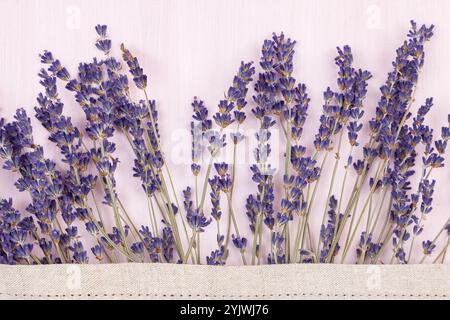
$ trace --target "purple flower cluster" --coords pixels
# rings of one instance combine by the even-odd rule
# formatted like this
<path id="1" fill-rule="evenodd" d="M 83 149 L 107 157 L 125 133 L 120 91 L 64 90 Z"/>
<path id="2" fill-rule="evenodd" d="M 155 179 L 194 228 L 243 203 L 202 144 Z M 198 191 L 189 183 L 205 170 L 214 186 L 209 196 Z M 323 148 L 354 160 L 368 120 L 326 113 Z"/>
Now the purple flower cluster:
<path id="1" fill-rule="evenodd" d="M 22 217 L 20 212 L 13 208 L 11 199 L 0 201 L 0 248 L 2 249 L 0 252 L 0 264 L 19 264 L 21 263 L 32 264 L 33 260 L 32 252 L 34 247 L 33 241 L 29 239 L 37 240 L 36 227 L 32 217 Z"/>
<path id="2" fill-rule="evenodd" d="M 32 135 L 31 120 L 23 109 L 19 109 L 16 113 L 14 121 L 5 124 L 4 120 L 0 121 L 1 156 L 4 160 L 3 168 L 18 173 L 19 177 L 14 185 L 21 192 L 26 192 L 30 195 L 31 203 L 25 208 L 31 217 L 21 219 L 21 214 L 12 208 L 12 201 L 2 201 L 2 206 L 4 210 L 4 230 L 5 241 L 8 237 L 5 231 L 9 230 L 14 233 L 19 232 L 24 241 L 20 242 L 24 253 L 33 246 L 24 242 L 30 234 L 38 243 L 44 256 L 40 259 L 34 257 L 34 262 L 45 263 L 75 262 L 82 263 L 87 263 L 87 256 L 82 244 L 78 240 L 79 236 L 77 227 L 73 224 L 80 212 L 73 207 L 74 197 L 69 178 L 57 169 L 55 163 L 49 159 L 45 158 L 43 148 L 34 144 Z M 14 261 L 14 248 L 19 248 L 9 243 L 8 261 Z M 11 221 L 18 219 L 23 228 L 17 229 L 19 225 L 11 226 Z M 33 224 L 35 218 L 39 229 Z M 30 259 L 30 251 L 25 258 Z"/>
<path id="3" fill-rule="evenodd" d="M 218 127 L 224 129 L 228 127 L 232 123 L 236 121 L 241 125 L 245 119 L 245 113 L 241 111 L 247 104 L 245 100 L 248 90 L 247 86 L 252 79 L 255 70 L 251 63 L 246 63 L 242 62 L 238 72 L 233 81 L 233 86 L 230 87 L 225 98 L 219 102 L 218 108 L 219 110 L 213 116 L 213 118 Z M 234 119 L 231 113 L 234 109 Z"/>
<path id="4" fill-rule="evenodd" d="M 339 244 L 334 247 L 334 252 L 330 252 L 332 248 L 332 243 L 341 224 L 342 223 L 343 215 L 342 213 L 336 213 L 337 209 L 338 201 L 333 195 L 329 201 L 328 221 L 326 226 L 322 225 L 320 233 L 321 240 L 323 245 L 320 255 L 320 262 L 323 263 L 326 261 L 327 257 L 331 255 L 333 257 L 337 255 L 340 248 Z"/>
<path id="5" fill-rule="evenodd" d="M 201 167 L 200 161 L 202 160 L 203 144 L 203 139 L 205 135 L 212 127 L 212 121 L 208 117 L 208 111 L 204 104 L 203 100 L 199 100 L 195 97 L 192 103 L 193 113 L 191 125 L 192 145 L 192 152 L 191 156 L 192 160 L 191 170 L 194 176 L 196 176 L 200 173 Z"/>
<path id="6" fill-rule="evenodd" d="M 340 91 L 334 93 L 329 87 L 323 94 L 325 102 L 323 106 L 323 114 L 320 119 L 319 133 L 315 137 L 314 144 L 317 150 L 327 150 L 332 146 L 333 136 L 339 133 L 345 125 L 347 125 L 349 142 L 353 146 L 358 146 L 357 142 L 358 132 L 362 129 L 362 125 L 358 122 L 362 117 L 364 113 L 362 109 L 364 100 L 367 92 L 367 82 L 372 76 L 370 72 L 360 69 L 356 71 L 353 67 L 353 55 L 349 46 L 344 46 L 343 49 L 337 47 L 338 55 L 335 59 L 336 64 L 339 68 L 337 83 Z"/>
<path id="7" fill-rule="evenodd" d="M 445 134 L 447 127 L 443 128 L 443 138 L 437 141 L 433 141 L 433 129 L 423 123 L 433 104 L 433 99 L 429 98 L 418 110 L 410 125 L 407 121 L 412 117 L 412 106 L 419 73 L 424 63 L 424 45 L 433 35 L 433 26 L 427 27 L 423 25 L 419 29 L 413 21 L 407 40 L 397 51 L 397 56 L 393 64 L 394 70 L 389 73 L 387 82 L 381 88 L 382 97 L 376 110 L 376 115 L 370 122 L 371 140 L 364 148 L 364 159 L 354 164 L 359 175 L 365 174 L 377 156 L 384 164 L 383 171 L 370 179 L 370 187 L 374 190 L 391 188 L 391 199 L 389 209 L 389 217 L 393 225 L 392 238 L 395 259 L 400 263 L 409 263 L 414 242 L 414 237 L 420 235 L 423 229 L 422 224 L 423 217 L 431 211 L 432 198 L 435 181 L 428 178 L 431 172 L 430 168 L 438 168 L 443 166 L 446 143 Z M 362 261 L 366 252 L 371 259 L 376 261 L 389 238 L 389 234 L 379 238 L 377 242 L 372 242 L 373 234 L 364 232 L 361 236 L 360 247 L 364 246 Z M 417 146 L 422 144 L 425 150 L 422 159 L 421 178 L 416 192 L 411 192 L 412 186 L 411 181 L 415 173 L 416 160 L 418 153 Z M 406 244 L 411 237 L 410 225 L 412 228 L 413 239 L 410 246 L 408 255 Z M 420 207 L 420 217 L 415 213 L 418 206 Z M 362 250 L 357 249 L 358 256 Z"/>

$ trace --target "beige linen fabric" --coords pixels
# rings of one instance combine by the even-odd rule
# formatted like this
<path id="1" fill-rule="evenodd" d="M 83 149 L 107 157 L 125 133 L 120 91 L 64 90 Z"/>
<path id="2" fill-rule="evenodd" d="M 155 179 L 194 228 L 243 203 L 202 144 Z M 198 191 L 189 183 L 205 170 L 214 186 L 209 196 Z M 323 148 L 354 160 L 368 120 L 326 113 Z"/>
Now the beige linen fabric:
<path id="1" fill-rule="evenodd" d="M 450 266 L 446 265 L 367 266 L 359 265 L 280 265 L 272 266 L 220 267 L 162 264 L 113 264 L 105 265 L 0 266 L 0 298 L 5 299 L 450 299 Z"/>

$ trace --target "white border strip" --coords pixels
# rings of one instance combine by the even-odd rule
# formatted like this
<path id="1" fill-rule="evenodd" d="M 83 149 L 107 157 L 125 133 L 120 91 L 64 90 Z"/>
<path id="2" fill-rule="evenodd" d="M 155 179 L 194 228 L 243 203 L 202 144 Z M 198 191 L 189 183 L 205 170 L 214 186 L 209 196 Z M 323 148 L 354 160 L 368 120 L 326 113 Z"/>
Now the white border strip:
<path id="1" fill-rule="evenodd" d="M 90 265 L 11 266 L 0 266 L 0 299 L 259 299 L 446 299 L 450 299 L 450 265 L 444 265 L 376 265 L 328 265 L 322 264 L 230 267 L 223 267 L 159 264 L 128 264 Z"/>

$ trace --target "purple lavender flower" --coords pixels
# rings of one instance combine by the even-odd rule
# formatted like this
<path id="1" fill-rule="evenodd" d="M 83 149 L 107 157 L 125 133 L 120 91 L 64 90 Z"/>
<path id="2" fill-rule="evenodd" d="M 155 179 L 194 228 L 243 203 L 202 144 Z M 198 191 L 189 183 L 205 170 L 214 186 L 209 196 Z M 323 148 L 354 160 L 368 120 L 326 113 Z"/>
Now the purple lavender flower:
<path id="1" fill-rule="evenodd" d="M 133 56 L 129 50 L 125 48 L 125 47 L 122 43 L 121 47 L 123 59 L 127 64 L 129 68 L 130 72 L 133 76 L 133 82 L 134 80 L 136 86 L 140 89 L 145 90 L 147 86 L 147 75 L 143 74 L 143 70 L 140 66 L 137 58 Z"/>
<path id="2" fill-rule="evenodd" d="M 36 240 L 36 229 L 32 217 L 23 217 L 19 211 L 13 208 L 12 199 L 5 200 L 1 199 L 0 202 L 0 264 L 16 264 L 21 263 L 24 261 L 28 264 L 32 264 L 33 262 L 31 255 L 34 246 L 28 237 L 31 236 L 31 240 Z"/>
<path id="3" fill-rule="evenodd" d="M 220 249 L 211 252 L 211 254 L 206 259 L 208 265 L 217 265 L 215 266 L 221 265 L 225 265 L 225 255 L 224 246 L 221 246 Z"/>
<path id="4" fill-rule="evenodd" d="M 284 263 L 285 259 L 285 254 L 283 250 L 283 244 L 285 240 L 282 234 L 278 232 L 276 232 L 271 234 L 271 253 L 268 254 L 268 264 L 271 264 Z"/>
<path id="5" fill-rule="evenodd" d="M 211 216 L 217 221 L 219 221 L 222 215 L 222 210 L 220 205 L 221 185 L 219 176 L 215 176 L 211 179 L 209 179 L 210 189 L 211 187 L 211 193 L 210 193 L 212 209 L 211 210 Z"/>
<path id="6" fill-rule="evenodd" d="M 97 39 L 96 44 L 97 49 L 104 52 L 106 56 L 107 55 L 111 49 L 111 42 L 112 41 L 107 38 L 107 26 L 105 25 L 97 25 L 95 28 L 98 35 L 99 35 L 99 39 Z"/>
<path id="7" fill-rule="evenodd" d="M 382 96 L 376 111 L 376 117 L 369 121 L 373 139 L 381 144 L 379 154 L 382 156 L 386 154 L 389 155 L 395 135 L 401 125 L 410 115 L 409 111 L 412 98 L 413 91 L 418 79 L 418 73 L 424 62 L 424 45 L 426 41 L 430 40 L 433 35 L 433 25 L 427 27 L 424 25 L 418 29 L 416 23 L 412 21 L 411 23 L 412 27 L 408 34 L 409 39 L 397 51 L 397 57 L 393 63 L 394 69 L 388 75 L 388 79 L 385 84 L 380 89 Z"/>
<path id="8" fill-rule="evenodd" d="M 228 90 L 226 98 L 220 101 L 218 107 L 219 111 L 212 116 L 218 126 L 224 129 L 236 120 L 240 125 L 245 119 L 245 113 L 241 111 L 247 104 L 245 99 L 248 91 L 247 87 L 250 82 L 255 71 L 254 67 L 252 66 L 252 62 L 247 63 L 241 62 L 237 75 L 234 77 L 233 84 Z M 232 111 L 236 108 L 234 115 L 234 120 L 232 116 Z"/>
<path id="9" fill-rule="evenodd" d="M 48 94 L 49 90 L 53 90 L 57 92 L 56 82 L 48 80 L 51 79 L 57 80 L 55 73 L 48 74 L 45 70 L 41 70 L 40 75 L 42 79 L 41 84 L 44 86 L 45 92 L 38 95 L 37 101 L 40 107 L 35 107 L 36 117 L 49 132 L 50 134 L 49 140 L 53 142 L 60 148 L 63 159 L 70 167 L 67 178 L 71 183 L 71 192 L 75 198 L 84 198 L 91 189 L 92 183 L 97 178 L 91 175 L 84 176 L 90 161 L 90 153 L 82 150 L 82 140 L 80 131 L 72 123 L 71 118 L 67 118 L 62 114 L 64 106 L 60 99 Z M 42 59 L 45 63 L 50 64 L 48 71 L 50 72 L 55 61 L 51 53 L 46 51 L 40 57 L 47 57 Z M 53 89 L 48 88 L 47 83 L 52 83 Z"/>
<path id="10" fill-rule="evenodd" d="M 237 237 L 233 235 L 232 234 L 232 239 L 233 243 L 237 249 L 238 248 L 241 252 L 244 252 L 246 248 L 247 244 L 247 239 L 244 237 Z"/>
<path id="11" fill-rule="evenodd" d="M 191 210 L 187 212 L 187 222 L 194 232 L 204 232 L 204 228 L 208 226 L 211 223 L 212 219 L 207 219 L 204 215 L 204 214 L 200 212 L 198 211 L 200 210 L 196 209 L 195 210 Z"/>
<path id="12" fill-rule="evenodd" d="M 32 130 L 29 118 L 24 110 L 18 110 L 14 121 L 5 125 L 0 129 L 3 142 L 6 146 L 4 154 L 5 161 L 4 168 L 21 173 L 15 185 L 19 191 L 27 191 L 31 197 L 31 202 L 26 209 L 29 213 L 36 217 L 39 228 L 43 237 L 36 237 L 44 251 L 45 257 L 45 263 L 62 262 L 70 262 L 70 246 L 78 231 L 70 226 L 73 221 L 72 195 L 63 189 L 64 178 L 61 172 L 56 170 L 56 164 L 50 160 L 45 158 L 42 147 L 34 145 L 32 138 Z M 54 259 L 47 239 L 51 240 L 57 250 Z M 67 227 L 64 231 L 58 219 L 58 215 L 62 216 Z"/>
<path id="13" fill-rule="evenodd" d="M 432 241 L 428 240 L 427 241 L 423 241 L 422 245 L 423 249 L 425 255 L 431 255 L 434 250 L 436 247 L 436 246 Z"/>
<path id="14" fill-rule="evenodd" d="M 294 208 L 294 206 L 290 201 L 286 199 L 282 199 L 281 204 L 281 208 L 277 215 L 277 219 L 279 224 L 282 225 L 288 222 L 289 221 L 293 220 L 292 212 Z"/>
<path id="15" fill-rule="evenodd" d="M 184 206 L 186 213 L 187 222 L 194 232 L 204 232 L 204 228 L 210 224 L 212 220 L 210 217 L 209 221 L 200 210 L 195 208 L 191 200 L 192 195 L 190 186 L 183 191 L 184 201 Z"/>
<path id="16" fill-rule="evenodd" d="M 191 123 L 192 148 L 191 155 L 192 161 L 191 170 L 193 175 L 197 177 L 201 170 L 201 166 L 199 163 L 202 157 L 203 147 L 203 139 L 207 131 L 209 131 L 212 127 L 212 122 L 208 116 L 208 111 L 204 104 L 204 102 L 196 97 L 195 96 L 192 104 L 193 112 L 193 120 Z"/>
<path id="17" fill-rule="evenodd" d="M 358 260 L 362 263 L 364 263 L 365 256 L 366 257 L 368 257 L 373 260 L 373 259 L 377 258 L 378 255 L 383 244 L 384 243 L 376 243 L 372 240 L 373 236 L 370 232 L 368 235 L 365 231 L 361 233 L 361 234 L 357 249 L 356 250 Z"/>
<path id="18" fill-rule="evenodd" d="M 162 249 L 163 255 L 166 261 L 170 263 L 171 262 L 173 262 L 174 253 L 173 255 L 174 247 L 174 237 L 172 229 L 170 227 L 166 227 L 163 229 L 162 236 L 162 241 L 163 241 L 162 245 Z"/>
<path id="19" fill-rule="evenodd" d="M 103 258 L 104 252 L 103 246 L 99 245 L 95 245 L 95 246 L 91 248 L 91 250 L 95 257 L 98 261 L 102 261 L 104 257 Z"/>
<path id="20" fill-rule="evenodd" d="M 80 241 L 76 242 L 75 242 L 73 246 L 69 249 L 72 251 L 73 251 L 73 257 L 76 263 L 84 264 L 88 263 L 88 261 L 87 252 L 84 250 L 82 242 L 78 242 Z"/>
<path id="21" fill-rule="evenodd" d="M 333 92 L 329 87 L 324 93 L 325 103 L 323 107 L 323 114 L 320 119 L 319 133 L 316 135 L 314 143 L 317 150 L 326 150 L 331 147 L 333 136 L 340 132 L 344 125 L 347 124 L 349 143 L 355 147 L 357 143 L 358 132 L 362 129 L 362 124 L 357 123 L 365 113 L 362 109 L 363 101 L 367 92 L 367 82 L 372 76 L 369 71 L 356 70 L 352 67 L 353 61 L 353 55 L 349 46 L 344 46 L 343 49 L 337 47 L 338 55 L 335 60 L 336 64 L 339 68 L 338 77 L 337 81 L 340 92 Z"/>
<path id="22" fill-rule="evenodd" d="M 201 124 L 200 128 L 203 133 L 211 129 L 212 125 L 212 121 L 208 119 L 208 111 L 204 104 L 204 102 L 196 97 L 194 97 L 194 101 L 192 102 L 193 114 L 192 118 Z"/>
<path id="23" fill-rule="evenodd" d="M 333 252 L 330 252 L 333 248 L 332 244 L 343 218 L 343 214 L 336 212 L 338 203 L 337 199 L 333 196 L 331 196 L 328 205 L 329 209 L 328 214 L 328 220 L 327 225 L 322 225 L 321 228 L 320 235 L 322 244 L 322 248 L 320 254 L 320 262 L 323 264 L 330 255 L 333 257 L 337 255 L 340 248 L 339 244 L 336 245 Z"/>

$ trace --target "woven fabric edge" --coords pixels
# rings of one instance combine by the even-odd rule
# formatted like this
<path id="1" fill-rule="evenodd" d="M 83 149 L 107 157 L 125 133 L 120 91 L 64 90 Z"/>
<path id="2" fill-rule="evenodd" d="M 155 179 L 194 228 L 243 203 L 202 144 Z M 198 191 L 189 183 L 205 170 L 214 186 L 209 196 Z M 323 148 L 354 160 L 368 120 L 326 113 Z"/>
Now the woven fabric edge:
<path id="1" fill-rule="evenodd" d="M 108 265 L 59 265 L 37 266 L 0 266 L 0 299 L 188 299 L 378 299 L 450 299 L 450 266 L 446 265 L 327 265 L 323 264 L 311 265 L 289 265 L 226 267 L 158 264 L 112 264 Z"/>

